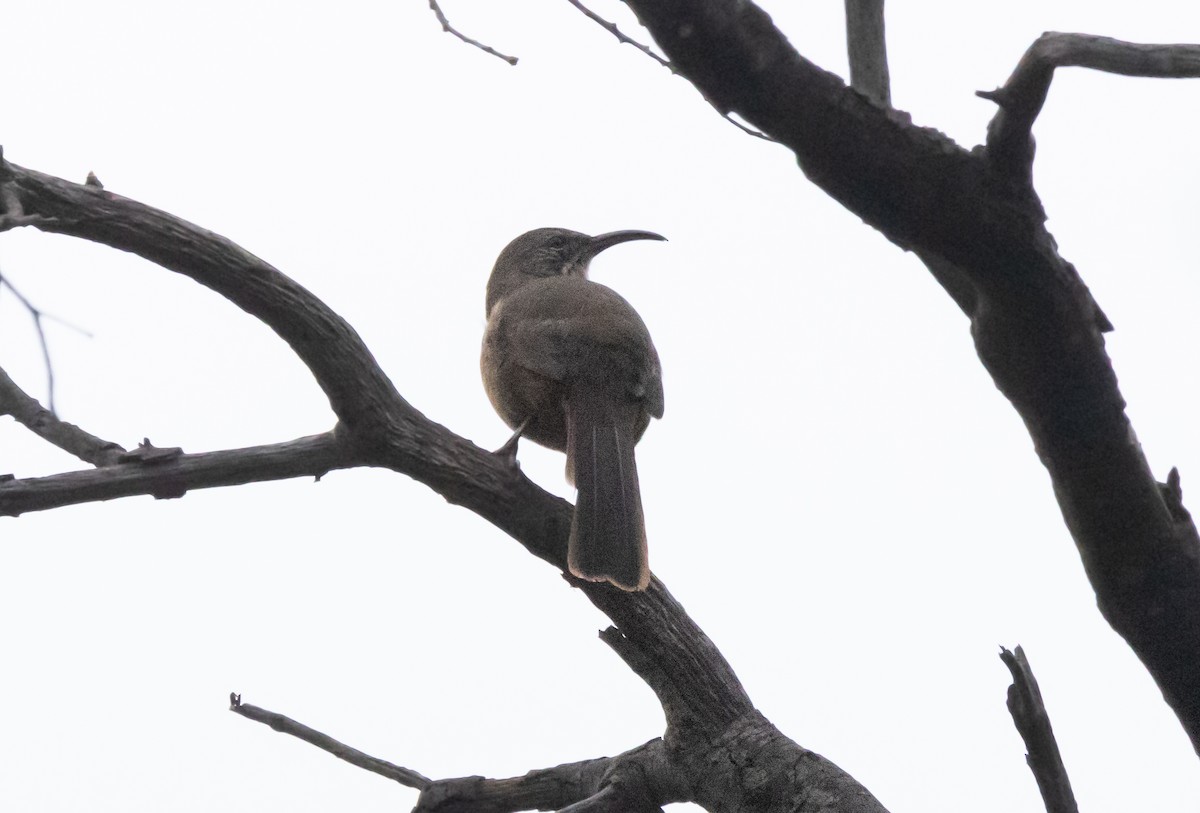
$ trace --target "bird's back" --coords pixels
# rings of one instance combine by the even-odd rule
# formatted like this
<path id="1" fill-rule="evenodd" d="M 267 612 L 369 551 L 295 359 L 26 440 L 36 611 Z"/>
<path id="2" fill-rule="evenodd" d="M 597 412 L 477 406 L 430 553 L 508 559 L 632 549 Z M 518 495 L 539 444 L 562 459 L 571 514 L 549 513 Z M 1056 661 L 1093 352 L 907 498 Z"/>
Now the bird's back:
<path id="1" fill-rule="evenodd" d="M 614 399 L 639 404 L 644 414 L 636 429 L 639 438 L 651 417 L 663 415 L 663 393 L 659 360 L 645 324 L 630 304 L 612 289 L 578 276 L 532 278 L 500 299 L 490 313 L 481 362 L 486 389 L 499 414 L 513 427 L 533 414 L 528 438 L 561 451 L 566 445 L 563 405 L 574 387 L 608 391 Z"/>

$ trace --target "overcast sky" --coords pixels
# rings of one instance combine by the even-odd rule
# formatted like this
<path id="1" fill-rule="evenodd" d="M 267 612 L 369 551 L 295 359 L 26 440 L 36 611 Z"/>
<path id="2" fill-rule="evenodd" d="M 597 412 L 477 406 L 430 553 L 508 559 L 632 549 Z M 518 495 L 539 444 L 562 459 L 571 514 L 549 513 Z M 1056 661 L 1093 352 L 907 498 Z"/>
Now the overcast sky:
<path id="1" fill-rule="evenodd" d="M 478 382 L 484 286 L 494 258 L 511 237 L 533 227 L 657 230 L 671 241 L 619 246 L 593 264 L 593 278 L 617 288 L 644 316 L 663 360 L 667 412 L 637 448 L 653 569 L 726 654 L 759 707 L 787 734 L 845 767 L 895 813 L 1042 809 L 1003 699 L 1009 680 L 997 647 L 1024 644 L 1037 674 L 1083 811 L 1195 811 L 1200 801 L 1200 765 L 1149 676 L 1102 619 L 1025 428 L 976 360 L 965 318 L 922 267 L 806 181 L 784 148 L 748 137 L 714 114 L 694 89 L 560 2 L 444 0 L 455 25 L 522 61 L 514 69 L 443 34 L 425 2 L 65 2 L 9 3 L 4 13 L 5 88 L 0 142 L 9 161 L 78 181 L 94 170 L 107 187 L 229 237 L 308 287 L 354 325 L 406 398 L 431 418 L 489 449 L 508 437 Z M 366 470 L 154 500 L 141 497 L 0 521 L 0 732 L 0 809 L 48 811 L 390 811 L 410 807 L 416 794 L 226 711 L 229 690 L 427 776 L 502 775 L 622 751 L 663 733 L 654 695 L 594 635 L 607 621 L 548 567 L 491 526 L 398 474 Z M 1135 79 L 1061 70 L 1037 126 L 1036 182 L 1064 257 L 1075 263 L 1117 329 L 1107 339 L 1135 427 L 1159 480 L 1177 464 L 1187 499 L 1200 472 L 1194 357 L 1200 344 L 1197 126 L 1200 82 Z M 88 243 L 26 230 L 0 237 L 0 271 L 37 305 L 92 334 L 48 326 L 61 416 L 128 447 L 143 439 L 196 452 L 273 442 L 330 429 L 333 414 L 304 367 L 272 333 L 211 292 L 139 259 Z M 1144 41 L 1200 42 L 1200 6 L 1171 0 L 1118 4 L 1065 0 L 983 3 L 893 3 L 887 23 L 895 105 L 968 147 L 980 142 L 994 106 L 973 95 L 1001 84 L 1038 33 L 1051 28 Z M 845 75 L 841 2 L 763 2 L 805 56 Z M 44 372 L 30 321 L 6 290 L 0 293 L 0 364 L 32 394 L 45 396 Z M 6 419 L 0 421 L 0 470 L 27 477 L 82 467 Z M 538 483 L 569 498 L 561 455 L 523 444 L 522 467 Z M 595 10 L 636 29 L 621 3 L 595 0 Z"/>

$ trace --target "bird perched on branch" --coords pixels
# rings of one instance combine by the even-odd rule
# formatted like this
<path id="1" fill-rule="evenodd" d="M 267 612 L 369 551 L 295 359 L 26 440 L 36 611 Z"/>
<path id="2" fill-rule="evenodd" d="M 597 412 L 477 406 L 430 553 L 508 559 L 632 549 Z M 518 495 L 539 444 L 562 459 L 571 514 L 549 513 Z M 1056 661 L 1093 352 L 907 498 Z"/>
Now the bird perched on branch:
<path id="1" fill-rule="evenodd" d="M 516 432 L 498 452 L 514 457 L 521 436 L 567 454 L 566 475 L 578 491 L 569 542 L 569 572 L 582 579 L 609 582 L 625 590 L 644 590 L 649 581 L 645 529 L 633 449 L 651 419 L 663 416 L 664 402 L 659 359 L 645 324 L 629 303 L 612 289 L 587 279 L 589 262 L 599 253 L 617 244 L 635 240 L 665 240 L 660 235 L 644 231 L 619 231 L 593 236 L 561 228 L 541 228 L 516 237 L 501 253 L 488 280 L 486 300 L 487 323 L 480 366 L 488 396 L 499 415 Z"/>

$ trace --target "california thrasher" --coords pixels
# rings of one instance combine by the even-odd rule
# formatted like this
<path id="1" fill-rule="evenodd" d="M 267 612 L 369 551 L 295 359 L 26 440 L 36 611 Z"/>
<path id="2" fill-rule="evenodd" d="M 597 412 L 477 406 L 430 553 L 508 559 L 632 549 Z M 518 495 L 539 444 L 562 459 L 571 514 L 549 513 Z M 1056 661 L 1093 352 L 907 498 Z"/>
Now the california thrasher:
<path id="1" fill-rule="evenodd" d="M 645 324 L 630 304 L 612 289 L 587 279 L 589 262 L 600 252 L 623 241 L 666 238 L 647 231 L 619 231 L 593 236 L 559 228 L 541 228 L 520 235 L 502 251 L 487 282 L 486 325 L 480 365 L 487 394 L 498 414 L 516 432 L 499 452 L 514 456 L 521 436 L 567 454 L 566 477 L 578 490 L 569 541 L 568 566 L 573 576 L 592 581 L 607 581 L 627 591 L 643 590 L 649 583 L 646 537 L 633 448 L 652 418 L 662 418 L 664 402 L 659 359 Z"/>

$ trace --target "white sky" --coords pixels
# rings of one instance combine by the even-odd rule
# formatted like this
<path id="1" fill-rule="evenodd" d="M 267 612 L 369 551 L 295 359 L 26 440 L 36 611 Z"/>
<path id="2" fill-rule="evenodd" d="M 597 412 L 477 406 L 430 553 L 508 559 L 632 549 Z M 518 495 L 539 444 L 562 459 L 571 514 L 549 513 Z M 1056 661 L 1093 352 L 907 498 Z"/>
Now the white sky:
<path id="1" fill-rule="evenodd" d="M 162 208 L 238 241 L 320 295 L 356 327 L 405 396 L 428 416 L 488 448 L 508 437 L 477 380 L 484 283 L 499 248 L 526 228 L 655 229 L 671 242 L 621 246 L 594 263 L 594 278 L 623 292 L 648 322 L 665 366 L 667 411 L 638 448 L 653 568 L 726 654 L 762 710 L 786 733 L 852 772 L 894 812 L 1041 810 L 1003 699 L 1009 680 L 997 646 L 1023 644 L 1033 662 L 1084 811 L 1192 811 L 1200 800 L 1197 758 L 1143 668 L 1103 621 L 1023 425 L 977 362 L 962 315 L 921 266 L 807 183 L 784 149 L 744 136 L 710 110 L 693 89 L 561 3 L 444 1 L 459 28 L 522 60 L 515 69 L 443 35 L 425 3 L 74 2 L 10 3 L 4 13 L 5 92 L 0 140 L 10 161 L 80 181 L 93 169 L 111 190 Z M 594 635 L 607 621 L 555 574 L 494 528 L 398 474 L 358 471 L 154 501 L 143 497 L 1 521 L 0 809 L 50 811 L 393 811 L 411 806 L 416 794 L 225 711 L 229 691 L 429 776 L 502 775 L 621 751 L 662 733 L 662 716 L 651 693 Z M 1037 128 L 1036 180 L 1064 255 L 1075 263 L 1118 329 L 1108 340 L 1136 428 L 1159 479 L 1178 464 L 1187 498 L 1200 471 L 1193 359 L 1200 344 L 1196 137 L 1200 82 L 1130 79 L 1070 70 L 1060 72 Z M 0 238 L 0 267 L 35 303 L 95 335 L 50 327 L 61 415 L 127 447 L 144 437 L 195 452 L 283 440 L 329 429 L 333 416 L 307 372 L 274 335 L 205 289 L 135 258 L 83 242 L 26 231 Z M 972 94 L 1001 84 L 1034 37 L 1050 28 L 1147 41 L 1200 41 L 1200 6 L 1169 0 L 1124 4 L 1039 0 L 994 5 L 941 1 L 891 4 L 889 42 L 895 104 L 968 146 L 978 143 L 994 107 Z M 844 74 L 841 2 L 764 2 L 804 55 Z M 30 324 L 8 293 L 0 293 L 0 365 L 39 396 L 45 382 Z M 30 476 L 81 467 L 6 420 L 0 422 L 0 470 Z M 561 455 L 522 445 L 525 472 L 565 496 Z M 595 9 L 634 28 L 620 3 L 596 0 Z"/>

